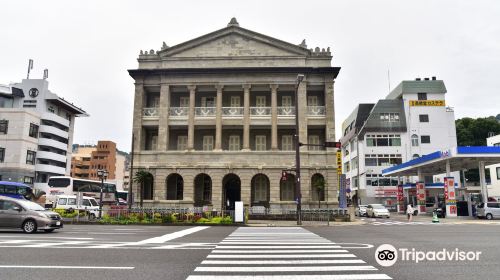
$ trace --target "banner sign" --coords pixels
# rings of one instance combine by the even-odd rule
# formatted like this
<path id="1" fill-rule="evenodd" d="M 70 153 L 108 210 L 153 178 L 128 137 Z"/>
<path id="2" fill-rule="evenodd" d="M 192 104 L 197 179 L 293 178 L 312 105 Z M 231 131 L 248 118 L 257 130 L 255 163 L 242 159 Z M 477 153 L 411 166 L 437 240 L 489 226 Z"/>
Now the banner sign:
<path id="1" fill-rule="evenodd" d="M 444 191 L 446 207 L 446 215 L 449 216 L 453 216 L 453 217 L 457 216 L 456 195 L 454 177 L 445 177 L 444 180 Z"/>
<path id="2" fill-rule="evenodd" d="M 426 199 L 425 184 L 422 182 L 417 182 L 416 185 L 417 199 L 417 203 L 419 207 L 419 211 L 425 213 L 426 209 L 425 203 L 426 201 Z"/>
<path id="3" fill-rule="evenodd" d="M 445 100 L 410 100 L 409 103 L 410 106 L 445 106 Z"/>
<path id="4" fill-rule="evenodd" d="M 403 185 L 398 185 L 397 192 L 397 200 L 401 202 L 404 201 L 404 198 Z"/>
<path id="5" fill-rule="evenodd" d="M 337 159 L 337 171 L 338 175 L 342 174 L 342 155 L 340 150 L 339 149 L 336 153 Z"/>
<path id="6" fill-rule="evenodd" d="M 342 209 L 347 207 L 346 192 L 346 176 L 345 174 L 341 174 L 340 177 L 339 196 L 339 208 L 343 208 Z"/>

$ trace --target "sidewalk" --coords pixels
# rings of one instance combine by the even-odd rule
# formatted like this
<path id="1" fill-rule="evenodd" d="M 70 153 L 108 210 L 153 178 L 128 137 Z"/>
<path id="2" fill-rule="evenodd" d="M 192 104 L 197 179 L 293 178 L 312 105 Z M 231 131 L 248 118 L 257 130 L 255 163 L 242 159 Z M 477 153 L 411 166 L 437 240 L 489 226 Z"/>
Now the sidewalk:
<path id="1" fill-rule="evenodd" d="M 500 221 L 494 221 L 479 219 L 475 217 L 465 216 L 457 216 L 459 217 L 447 218 L 439 218 L 439 222 L 445 224 L 500 224 Z M 413 216 L 412 222 L 432 222 L 432 215 L 425 214 L 422 215 Z M 390 220 L 402 221 L 407 222 L 407 215 L 401 214 L 391 213 L 391 217 Z"/>

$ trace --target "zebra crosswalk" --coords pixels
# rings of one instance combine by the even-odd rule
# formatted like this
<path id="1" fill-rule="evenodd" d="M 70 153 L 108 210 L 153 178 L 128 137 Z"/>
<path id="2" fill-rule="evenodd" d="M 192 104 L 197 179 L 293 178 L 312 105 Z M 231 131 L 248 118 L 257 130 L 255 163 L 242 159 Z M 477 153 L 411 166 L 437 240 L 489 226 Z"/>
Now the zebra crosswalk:
<path id="1" fill-rule="evenodd" d="M 208 280 L 212 279 L 231 280 L 262 279 L 280 280 L 288 279 L 393 279 L 387 275 L 379 272 L 377 268 L 368 264 L 340 246 L 305 229 L 298 227 L 278 227 L 250 228 L 242 227 L 237 229 L 217 245 L 206 258 L 196 268 L 186 280 Z"/>

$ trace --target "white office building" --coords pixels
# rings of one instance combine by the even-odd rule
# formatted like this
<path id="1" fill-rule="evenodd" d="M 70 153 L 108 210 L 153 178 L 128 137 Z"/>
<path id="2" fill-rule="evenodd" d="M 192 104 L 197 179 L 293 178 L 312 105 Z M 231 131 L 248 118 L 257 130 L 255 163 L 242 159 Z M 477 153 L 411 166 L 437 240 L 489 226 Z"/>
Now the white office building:
<path id="1" fill-rule="evenodd" d="M 444 175 L 434 176 L 421 176 L 420 180 L 412 177 L 406 178 L 382 177 L 382 170 L 387 168 L 436 151 L 444 151 L 457 146 L 454 111 L 451 107 L 446 106 L 445 97 L 447 91 L 444 82 L 434 77 L 401 82 L 385 99 L 380 100 L 375 104 L 359 104 L 347 119 L 343 122 L 342 153 L 343 172 L 346 176 L 351 195 L 355 201 L 362 204 L 375 203 L 381 203 L 392 209 L 396 209 L 398 179 L 404 181 L 405 194 L 408 202 L 416 204 L 415 182 L 420 181 L 425 181 L 427 193 L 426 203 L 431 207 L 444 199 L 443 182 Z M 452 173 L 458 183 L 459 173 Z"/>
<path id="2" fill-rule="evenodd" d="M 20 83 L 16 83 L 9 85 L 0 85 L 0 180 L 22 182 L 33 185 L 46 183 L 50 176 L 61 175 L 69 175 L 70 171 L 73 136 L 75 117 L 80 116 L 87 116 L 85 111 L 48 90 L 48 82 L 44 79 L 25 79 Z"/>

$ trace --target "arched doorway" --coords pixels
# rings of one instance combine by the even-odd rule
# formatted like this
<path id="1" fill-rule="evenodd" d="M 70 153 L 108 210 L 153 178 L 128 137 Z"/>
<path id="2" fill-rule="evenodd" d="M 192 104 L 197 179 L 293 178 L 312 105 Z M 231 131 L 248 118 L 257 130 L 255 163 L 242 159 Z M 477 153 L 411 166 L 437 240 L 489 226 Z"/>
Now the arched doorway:
<path id="1" fill-rule="evenodd" d="M 252 178 L 251 185 L 251 206 L 260 206 L 269 207 L 270 187 L 269 179 L 266 175 L 262 174 L 257 174 Z"/>
<path id="2" fill-rule="evenodd" d="M 142 201 L 145 200 L 151 200 L 153 199 L 154 189 L 154 179 L 153 175 L 149 172 L 144 170 L 139 170 L 135 175 L 134 179 L 139 185 L 140 191 L 139 189 L 140 198 L 139 196 L 141 208 L 142 206 Z"/>
<path id="3" fill-rule="evenodd" d="M 194 206 L 198 207 L 211 204 L 212 192 L 212 181 L 210 176 L 204 173 L 203 173 L 196 175 L 194 182 L 195 197 Z"/>
<path id="4" fill-rule="evenodd" d="M 241 183 L 240 179 L 237 175 L 233 174 L 227 174 L 223 179 L 222 183 L 223 187 L 223 209 L 230 210 L 234 210 L 235 201 L 241 201 Z"/>
<path id="5" fill-rule="evenodd" d="M 176 173 L 173 173 L 168 176 L 166 180 L 166 199 L 169 200 L 183 200 L 183 184 L 184 184 L 182 176 Z"/>

